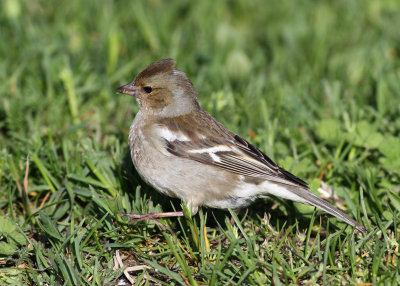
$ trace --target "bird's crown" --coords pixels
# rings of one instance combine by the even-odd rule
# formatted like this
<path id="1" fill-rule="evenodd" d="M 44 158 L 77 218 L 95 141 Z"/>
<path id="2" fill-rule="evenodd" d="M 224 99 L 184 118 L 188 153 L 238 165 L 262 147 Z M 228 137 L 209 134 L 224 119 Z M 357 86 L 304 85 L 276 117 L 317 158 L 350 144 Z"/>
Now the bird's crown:
<path id="1" fill-rule="evenodd" d="M 172 59 L 162 59 L 153 63 L 148 66 L 137 75 L 134 81 L 138 82 L 143 79 L 152 77 L 153 76 L 162 73 L 169 73 L 175 70 L 176 61 Z"/>

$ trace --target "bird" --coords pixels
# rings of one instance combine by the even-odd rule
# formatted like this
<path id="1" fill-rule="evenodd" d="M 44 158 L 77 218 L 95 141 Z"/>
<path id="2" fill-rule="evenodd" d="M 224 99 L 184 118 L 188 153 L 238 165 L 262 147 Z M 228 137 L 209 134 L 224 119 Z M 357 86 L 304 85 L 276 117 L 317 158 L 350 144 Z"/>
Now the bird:
<path id="1" fill-rule="evenodd" d="M 162 59 L 150 64 L 137 75 L 132 82 L 117 88 L 116 93 L 131 95 L 136 98 L 139 108 L 130 128 L 128 138 L 131 156 L 134 166 L 144 181 L 162 194 L 181 199 L 194 216 L 201 206 L 214 208 L 237 210 L 248 206 L 258 198 L 274 196 L 314 206 L 342 220 L 359 231 L 366 233 L 366 229 L 355 220 L 311 192 L 307 183 L 279 166 L 260 150 L 246 140 L 231 131 L 200 106 L 195 88 L 185 73 L 175 68 L 177 62 L 172 59 Z M 184 211 L 129 215 L 137 221 L 165 217 L 184 216 Z"/>

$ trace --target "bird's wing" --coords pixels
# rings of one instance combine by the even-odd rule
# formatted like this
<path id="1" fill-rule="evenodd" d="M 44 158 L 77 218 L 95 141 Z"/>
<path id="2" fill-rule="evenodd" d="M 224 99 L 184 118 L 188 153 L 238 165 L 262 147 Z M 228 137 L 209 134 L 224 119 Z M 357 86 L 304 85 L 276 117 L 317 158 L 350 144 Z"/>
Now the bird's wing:
<path id="1" fill-rule="evenodd" d="M 210 138 L 200 134 L 195 140 L 191 140 L 175 131 L 165 129 L 166 125 L 159 127 L 159 133 L 165 141 L 165 148 L 171 154 L 176 156 L 193 160 L 205 164 L 217 167 L 226 171 L 245 176 L 258 178 L 288 185 L 300 187 L 308 189 L 308 184 L 277 165 L 267 156 L 251 144 L 239 136 L 233 134 L 229 139 L 227 136 Z"/>

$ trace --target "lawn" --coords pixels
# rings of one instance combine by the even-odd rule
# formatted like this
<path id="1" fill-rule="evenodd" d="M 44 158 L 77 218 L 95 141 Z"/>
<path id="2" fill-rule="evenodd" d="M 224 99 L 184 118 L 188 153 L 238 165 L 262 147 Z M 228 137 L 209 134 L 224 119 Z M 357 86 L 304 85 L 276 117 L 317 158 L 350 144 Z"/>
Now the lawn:
<path id="1" fill-rule="evenodd" d="M 400 281 L 400 218 L 400 3 L 394 0 L 380 1 L 310 1 L 244 1 L 93 1 L 2 0 L 0 7 L 0 285 L 113 285 L 124 282 L 139 285 L 208 285 L 321 284 L 398 285 Z M 201 105 L 230 129 L 256 145 L 280 165 L 310 183 L 312 192 L 323 197 L 368 228 L 367 235 L 357 234 L 343 222 L 311 207 L 277 198 L 261 199 L 239 213 L 203 208 L 196 216 L 160 220 L 171 229 L 163 230 L 152 221 L 132 223 L 118 213 L 142 213 L 183 209 L 181 202 L 159 194 L 141 180 L 130 160 L 127 140 L 129 127 L 139 107 L 131 96 L 115 94 L 115 88 L 132 80 L 137 73 L 152 62 L 162 58 L 174 58 L 196 87 Z"/>

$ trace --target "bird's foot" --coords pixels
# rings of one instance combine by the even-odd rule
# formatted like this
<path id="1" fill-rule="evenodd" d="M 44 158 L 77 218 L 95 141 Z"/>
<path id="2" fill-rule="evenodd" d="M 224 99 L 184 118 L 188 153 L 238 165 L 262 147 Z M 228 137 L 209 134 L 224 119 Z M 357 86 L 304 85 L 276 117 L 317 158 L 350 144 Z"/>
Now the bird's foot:
<path id="1" fill-rule="evenodd" d="M 164 230 L 168 229 L 171 230 L 168 226 L 163 225 L 157 218 L 172 217 L 184 216 L 184 212 L 183 211 L 179 211 L 177 212 L 162 212 L 158 213 L 140 214 L 135 214 L 119 213 L 120 216 L 127 216 L 131 218 L 131 223 L 137 222 L 145 220 L 152 220 L 156 224 L 162 228 Z"/>

